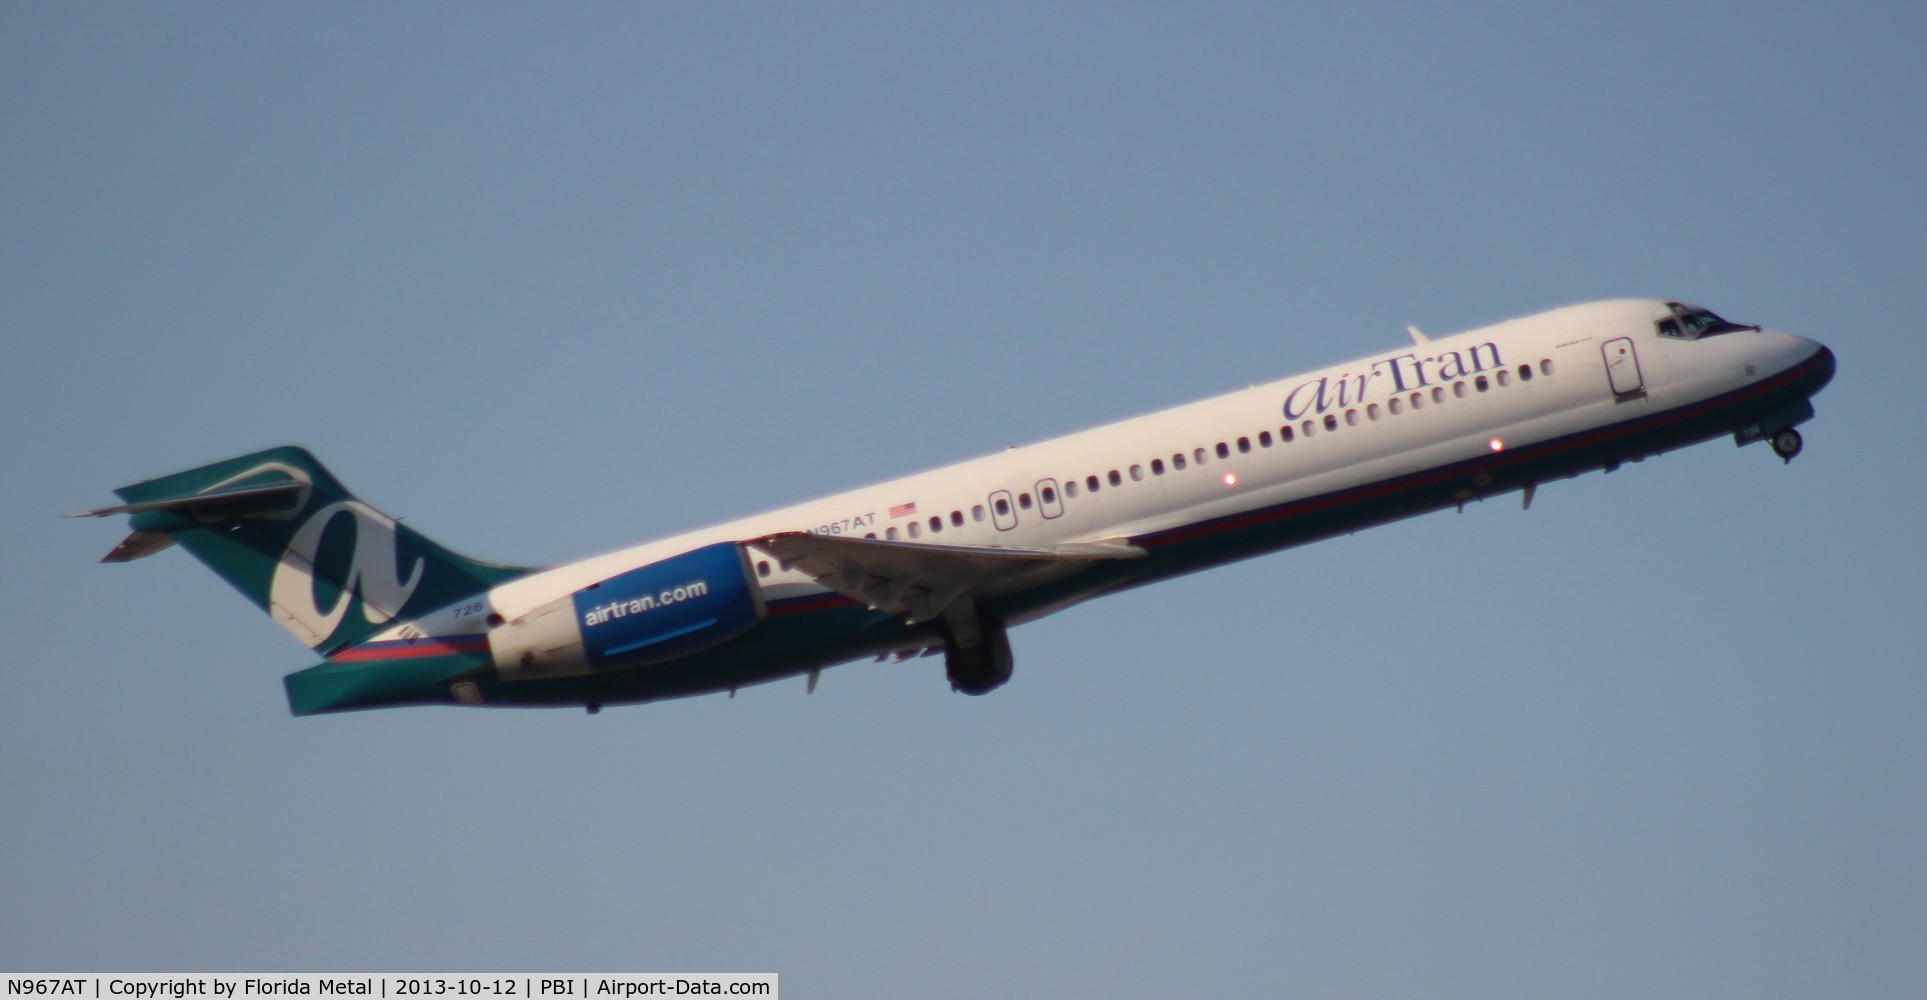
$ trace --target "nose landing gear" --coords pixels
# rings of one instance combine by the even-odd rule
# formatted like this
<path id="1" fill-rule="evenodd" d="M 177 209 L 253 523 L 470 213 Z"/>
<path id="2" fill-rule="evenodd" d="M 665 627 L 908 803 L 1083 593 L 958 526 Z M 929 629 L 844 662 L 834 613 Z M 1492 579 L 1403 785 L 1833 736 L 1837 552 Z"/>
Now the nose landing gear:
<path id="1" fill-rule="evenodd" d="M 1790 463 L 1793 458 L 1800 454 L 1803 448 L 1803 438 L 1797 430 L 1789 428 L 1777 432 L 1770 437 L 1770 444 L 1774 452 L 1786 462 Z"/>
<path id="2" fill-rule="evenodd" d="M 1798 398 L 1737 427 L 1734 432 L 1735 445 L 1744 446 L 1754 441 L 1766 440 L 1775 453 L 1785 462 L 1790 462 L 1803 449 L 1803 439 L 1795 427 L 1815 416 L 1810 400 Z"/>

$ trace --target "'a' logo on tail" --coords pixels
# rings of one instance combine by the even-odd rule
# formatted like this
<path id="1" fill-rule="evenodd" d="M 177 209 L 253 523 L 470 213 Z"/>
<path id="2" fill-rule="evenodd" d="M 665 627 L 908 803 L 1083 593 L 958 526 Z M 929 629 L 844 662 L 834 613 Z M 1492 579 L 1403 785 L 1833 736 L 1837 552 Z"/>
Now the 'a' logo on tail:
<path id="1" fill-rule="evenodd" d="M 394 520 L 356 500 L 344 500 L 318 508 L 295 532 L 274 571 L 269 594 L 270 609 L 275 618 L 311 648 L 322 646 L 335 632 L 347 614 L 355 594 L 360 594 L 363 615 L 369 625 L 380 625 L 397 617 L 422 580 L 426 561 L 417 555 L 405 581 L 401 580 Z M 350 565 L 338 581 L 339 591 L 328 609 L 320 608 L 316 599 L 314 564 L 326 529 L 343 512 L 353 517 L 355 534 Z"/>

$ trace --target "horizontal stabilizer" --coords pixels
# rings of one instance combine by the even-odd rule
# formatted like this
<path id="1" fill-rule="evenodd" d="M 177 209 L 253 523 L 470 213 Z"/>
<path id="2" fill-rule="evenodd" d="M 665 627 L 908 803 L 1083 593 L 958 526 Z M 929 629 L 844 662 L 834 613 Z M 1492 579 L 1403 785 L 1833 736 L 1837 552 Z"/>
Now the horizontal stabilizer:
<path id="1" fill-rule="evenodd" d="M 136 515 L 152 511 L 167 511 L 182 514 L 194 520 L 206 522 L 257 514 L 286 514 L 298 508 L 311 486 L 277 469 L 252 480 L 226 484 L 202 491 L 146 498 L 136 502 L 94 509 L 65 516 L 98 518 L 122 514 Z M 124 563 L 160 552 L 176 543 L 173 536 L 164 531 L 136 530 L 101 559 L 105 563 Z"/>
<path id="2" fill-rule="evenodd" d="M 297 506 L 289 497 L 309 487 L 307 483 L 290 480 L 266 485 L 238 484 L 197 493 L 151 499 L 140 502 L 95 509 L 68 515 L 68 517 L 103 517 L 121 514 L 131 514 L 154 510 L 178 510 L 201 507 L 211 511 L 217 509 L 225 516 L 235 516 L 267 510 L 287 511 Z"/>
<path id="3" fill-rule="evenodd" d="M 135 531 L 128 536 L 100 560 L 105 563 L 120 563 L 127 562 L 157 553 L 175 544 L 174 538 L 169 534 L 161 532 Z"/>
<path id="4" fill-rule="evenodd" d="M 304 448 L 283 445 L 116 488 L 120 504 L 86 511 L 75 517 L 129 516 L 129 534 L 102 561 L 113 563 L 132 561 L 176 545 L 203 562 L 307 647 L 329 655 L 362 643 L 392 622 L 405 621 L 483 592 L 530 570 L 468 559 L 446 549 L 352 495 Z"/>

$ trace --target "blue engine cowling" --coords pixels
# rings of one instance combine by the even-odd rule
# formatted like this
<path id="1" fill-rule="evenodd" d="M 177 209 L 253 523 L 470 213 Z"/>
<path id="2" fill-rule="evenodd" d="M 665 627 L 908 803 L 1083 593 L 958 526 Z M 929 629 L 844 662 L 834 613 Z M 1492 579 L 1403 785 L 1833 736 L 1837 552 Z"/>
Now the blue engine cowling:
<path id="1" fill-rule="evenodd" d="M 743 548 L 735 543 L 718 543 L 612 577 L 575 593 L 571 599 L 582 630 L 585 655 L 592 669 L 626 667 L 675 658 L 738 636 L 760 621 L 766 609 Z"/>
<path id="2" fill-rule="evenodd" d="M 746 553 L 738 543 L 724 541 L 610 577 L 536 609 L 496 629 L 490 636 L 491 657 L 502 679 L 533 679 L 639 667 L 674 659 L 725 642 L 749 630 L 766 615 L 766 607 Z"/>

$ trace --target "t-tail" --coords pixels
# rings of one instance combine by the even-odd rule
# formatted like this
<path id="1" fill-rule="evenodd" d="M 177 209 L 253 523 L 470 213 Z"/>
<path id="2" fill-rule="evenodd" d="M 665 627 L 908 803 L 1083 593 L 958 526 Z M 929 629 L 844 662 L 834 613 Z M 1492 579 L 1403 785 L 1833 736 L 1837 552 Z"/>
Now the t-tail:
<path id="1" fill-rule="evenodd" d="M 123 563 L 180 544 L 311 649 L 331 659 L 396 623 L 405 622 L 527 573 L 528 569 L 481 562 L 455 554 L 354 497 L 305 449 L 286 445 L 119 488 L 115 492 L 125 503 L 75 516 L 130 515 L 131 534 L 102 560 Z M 290 684 L 296 713 L 357 705 L 303 704 Z"/>

